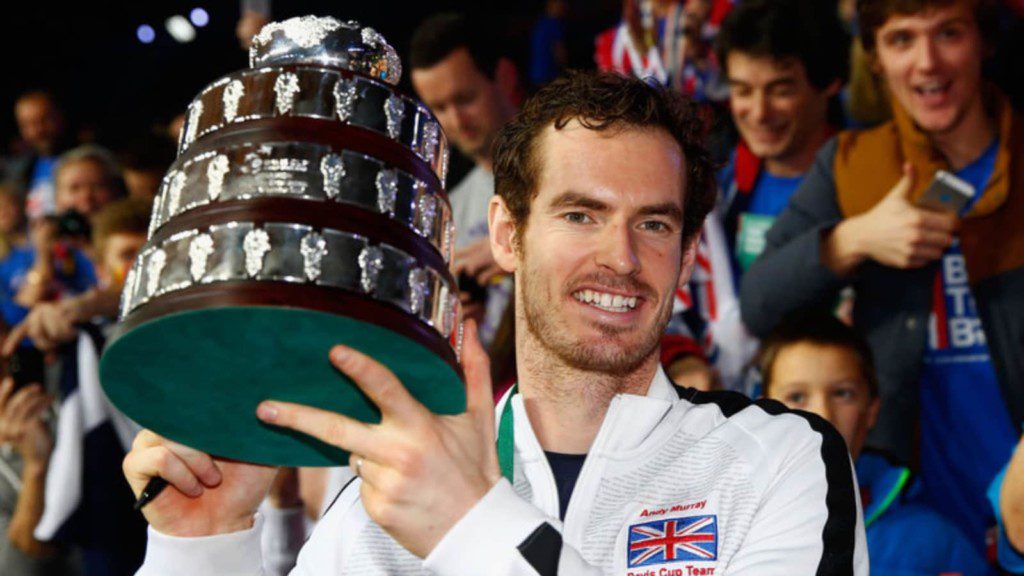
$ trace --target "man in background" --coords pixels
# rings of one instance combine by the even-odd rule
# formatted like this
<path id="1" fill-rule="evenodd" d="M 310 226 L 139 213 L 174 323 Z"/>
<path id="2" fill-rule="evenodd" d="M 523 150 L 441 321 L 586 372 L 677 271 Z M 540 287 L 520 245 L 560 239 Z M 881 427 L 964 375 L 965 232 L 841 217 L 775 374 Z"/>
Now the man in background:
<path id="1" fill-rule="evenodd" d="M 731 114 L 742 138 L 719 174 L 720 203 L 706 223 L 693 279 L 681 294 L 663 346 L 663 359 L 671 376 L 682 385 L 706 388 L 716 376 L 726 388 L 742 390 L 756 397 L 757 389 L 745 390 L 744 372 L 757 346 L 742 324 L 737 294 L 741 275 L 764 247 L 764 235 L 807 173 L 819 148 L 842 125 L 841 110 L 837 95 L 847 76 L 849 40 L 833 5 L 782 0 L 749 0 L 736 7 L 723 21 L 716 41 L 716 53 L 728 83 Z"/>
<path id="2" fill-rule="evenodd" d="M 510 282 L 499 280 L 503 275 L 493 258 L 488 241 L 487 209 L 494 192 L 493 145 L 499 130 L 516 114 L 521 96 L 518 73 L 512 60 L 501 53 L 492 29 L 478 22 L 470 22 L 465 14 L 447 13 L 434 16 L 421 23 L 413 35 L 410 54 L 411 80 L 418 95 L 439 120 L 449 141 L 474 162 L 475 166 L 462 181 L 448 190 L 456 231 L 456 250 L 453 268 L 454 276 L 459 279 L 465 315 L 478 320 L 482 340 L 487 347 L 493 342 L 511 293 Z"/>
<path id="3" fill-rule="evenodd" d="M 870 343 L 879 374 L 881 410 L 867 444 L 892 454 L 905 464 L 918 464 L 924 497 L 941 513 L 961 525 L 979 551 L 989 553 L 987 541 L 995 541 L 996 520 L 986 495 L 1019 439 L 1024 418 L 1024 313 L 1019 296 L 1024 290 L 1024 237 L 1018 224 L 1024 216 L 1024 123 L 998 90 L 982 81 L 982 63 L 995 25 L 993 1 L 977 0 L 898 2 L 894 0 L 861 0 L 858 5 L 861 41 L 892 96 L 893 121 L 867 131 L 842 133 L 822 149 L 814 165 L 767 235 L 765 250 L 744 276 L 741 295 L 744 322 L 761 336 L 798 310 L 831 309 L 841 288 L 852 283 L 856 293 L 853 322 Z M 941 169 L 953 175 L 970 194 L 926 192 Z"/>
<path id="4" fill-rule="evenodd" d="M 56 212 L 54 177 L 54 168 L 59 154 L 70 146 L 66 137 L 64 116 L 51 93 L 39 90 L 23 93 L 16 101 L 14 112 L 20 136 L 26 147 L 23 154 L 9 161 L 4 177 L 26 200 L 26 211 L 30 220 Z"/>

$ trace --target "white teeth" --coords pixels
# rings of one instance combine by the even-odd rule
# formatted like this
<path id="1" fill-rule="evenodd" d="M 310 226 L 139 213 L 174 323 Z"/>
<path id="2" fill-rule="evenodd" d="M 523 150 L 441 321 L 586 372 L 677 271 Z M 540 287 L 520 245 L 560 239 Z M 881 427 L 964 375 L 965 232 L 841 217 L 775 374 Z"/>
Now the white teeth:
<path id="1" fill-rule="evenodd" d="M 626 312 L 635 308 L 638 301 L 638 297 L 628 297 L 620 295 L 615 295 L 588 290 L 582 290 L 573 294 L 574 298 L 583 303 L 587 303 L 603 310 L 615 312 Z"/>
<path id="2" fill-rule="evenodd" d="M 931 94 L 938 93 L 944 91 L 948 87 L 948 83 L 935 81 L 936 82 L 930 82 L 919 86 L 916 90 L 922 93 Z"/>

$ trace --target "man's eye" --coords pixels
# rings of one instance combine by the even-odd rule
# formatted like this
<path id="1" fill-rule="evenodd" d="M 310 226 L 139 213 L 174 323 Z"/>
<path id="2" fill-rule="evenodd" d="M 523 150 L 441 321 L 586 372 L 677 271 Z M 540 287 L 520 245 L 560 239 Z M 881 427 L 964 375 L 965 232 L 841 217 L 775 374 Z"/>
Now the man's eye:
<path id="1" fill-rule="evenodd" d="M 656 232 L 665 232 L 670 230 L 670 226 L 666 223 L 661 221 L 646 221 L 641 225 L 643 229 Z"/>
<path id="2" fill-rule="evenodd" d="M 591 220 L 589 216 L 584 213 L 580 212 L 571 212 L 564 215 L 565 220 L 572 223 L 577 223 L 581 224 L 590 222 Z"/>
<path id="3" fill-rule="evenodd" d="M 904 47 L 910 44 L 911 38 L 911 34 L 904 32 L 898 32 L 892 34 L 887 37 L 887 44 L 894 47 Z"/>
<path id="4" fill-rule="evenodd" d="M 965 34 L 962 28 L 958 26 L 955 26 L 942 29 L 939 34 L 942 39 L 949 40 L 955 40 L 959 38 Z"/>

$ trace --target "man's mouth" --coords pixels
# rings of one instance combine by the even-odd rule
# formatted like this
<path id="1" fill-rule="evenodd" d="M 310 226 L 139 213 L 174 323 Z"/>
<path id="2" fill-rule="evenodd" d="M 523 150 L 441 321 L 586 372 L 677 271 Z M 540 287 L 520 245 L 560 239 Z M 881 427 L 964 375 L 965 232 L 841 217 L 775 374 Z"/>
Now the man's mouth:
<path id="1" fill-rule="evenodd" d="M 571 295 L 580 302 L 608 312 L 623 313 L 633 310 L 636 306 L 639 298 L 635 296 L 626 296 L 587 289 L 576 291 Z"/>
<path id="2" fill-rule="evenodd" d="M 760 141 L 775 142 L 783 138 L 786 133 L 786 125 L 781 125 L 783 126 L 771 127 L 762 126 L 751 128 L 750 133 L 753 139 Z"/>
<path id="3" fill-rule="evenodd" d="M 940 99 L 947 95 L 952 85 L 952 81 L 931 81 L 914 86 L 913 90 L 915 94 L 928 100 L 933 100 Z"/>

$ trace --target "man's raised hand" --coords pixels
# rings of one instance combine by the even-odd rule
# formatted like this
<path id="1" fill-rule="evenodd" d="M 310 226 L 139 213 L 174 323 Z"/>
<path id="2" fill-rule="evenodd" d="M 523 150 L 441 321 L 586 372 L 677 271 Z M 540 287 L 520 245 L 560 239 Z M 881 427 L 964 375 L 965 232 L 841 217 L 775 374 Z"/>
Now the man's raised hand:
<path id="1" fill-rule="evenodd" d="M 330 358 L 335 367 L 350 377 L 381 411 L 382 419 L 379 424 L 367 424 L 339 414 L 307 406 L 269 400 L 258 407 L 257 416 L 264 421 L 301 432 L 351 452 L 350 464 L 362 477 L 361 492 L 362 504 L 370 517 L 404 547 L 419 557 L 426 557 L 443 537 L 501 478 L 495 446 L 494 412 L 488 358 L 479 341 L 475 323 L 466 323 L 463 355 L 467 389 L 467 412 L 452 416 L 436 416 L 410 395 L 404 386 L 391 371 L 371 358 L 350 348 L 339 346 L 332 349 Z"/>
<path id="2" fill-rule="evenodd" d="M 911 197 L 916 177 L 914 169 L 909 163 L 904 165 L 902 178 L 878 204 L 863 214 L 845 220 L 837 226 L 823 245 L 825 264 L 842 276 L 846 276 L 867 258 L 891 267 L 905 269 L 918 268 L 940 258 L 952 243 L 958 216 L 951 212 L 941 212 L 918 207 L 912 203 Z"/>

